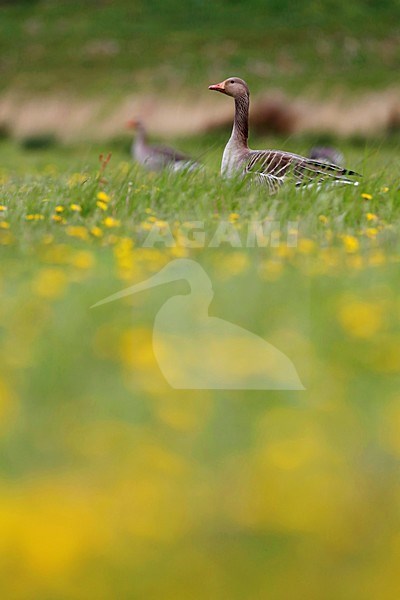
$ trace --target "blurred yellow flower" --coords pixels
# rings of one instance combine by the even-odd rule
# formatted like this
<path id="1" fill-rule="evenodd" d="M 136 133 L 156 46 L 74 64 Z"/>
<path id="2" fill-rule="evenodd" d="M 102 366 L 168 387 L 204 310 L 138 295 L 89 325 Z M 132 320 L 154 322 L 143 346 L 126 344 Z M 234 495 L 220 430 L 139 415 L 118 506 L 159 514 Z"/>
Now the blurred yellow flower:
<path id="1" fill-rule="evenodd" d="M 97 207 L 104 211 L 107 210 L 108 206 L 108 204 L 106 202 L 99 200 L 96 203 Z"/>
<path id="2" fill-rule="evenodd" d="M 97 193 L 97 200 L 105 202 L 109 202 L 110 200 L 110 196 L 103 191 L 101 191 Z"/>
<path id="3" fill-rule="evenodd" d="M 44 219 L 44 215 L 37 213 L 33 214 L 30 214 L 26 215 L 25 219 L 29 221 L 45 220 Z"/>
<path id="4" fill-rule="evenodd" d="M 71 210 L 75 211 L 76 212 L 80 212 L 82 211 L 82 207 L 79 205 L 74 203 L 70 205 Z"/>
<path id="5" fill-rule="evenodd" d="M 64 206 L 61 205 L 57 205 L 55 208 L 55 212 L 60 213 L 64 211 L 65 210 Z"/>
<path id="6" fill-rule="evenodd" d="M 110 216 L 108 216 L 103 220 L 103 224 L 108 228 L 117 227 L 120 225 L 120 221 Z"/>
<path id="7" fill-rule="evenodd" d="M 57 215 L 52 215 L 52 220 L 56 222 L 65 223 L 65 220 L 60 215 L 56 214 Z"/>
<path id="8" fill-rule="evenodd" d="M 68 226 L 66 230 L 67 235 L 78 238 L 83 240 L 87 240 L 89 236 L 88 235 L 88 230 L 83 226 Z"/>
<path id="9" fill-rule="evenodd" d="M 345 297 L 341 299 L 338 311 L 338 319 L 344 330 L 352 336 L 366 339 L 371 337 L 377 333 L 382 326 L 383 321 L 382 314 L 382 307 L 375 303 L 353 298 Z"/>
<path id="10" fill-rule="evenodd" d="M 370 200 L 374 197 L 371 194 L 367 193 L 363 193 L 362 192 L 361 197 L 366 200 Z"/>
<path id="11" fill-rule="evenodd" d="M 55 268 L 44 268 L 36 276 L 32 283 L 33 292 L 37 295 L 44 298 L 56 298 L 61 296 L 64 292 L 67 285 L 67 276 L 61 269 Z"/>
<path id="12" fill-rule="evenodd" d="M 355 236 L 351 235 L 343 235 L 342 237 L 343 243 L 345 248 L 348 253 L 354 253 L 358 251 L 359 249 L 359 241 Z"/>
<path id="13" fill-rule="evenodd" d="M 1 212 L 7 210 L 7 207 L 3 205 L 0 205 L 0 210 Z"/>
<path id="14" fill-rule="evenodd" d="M 366 215 L 367 220 L 370 221 L 376 221 L 378 219 L 377 215 L 373 213 L 367 212 Z"/>
<path id="15" fill-rule="evenodd" d="M 376 228 L 367 228 L 365 231 L 365 233 L 369 238 L 374 239 L 378 233 L 378 229 Z"/>
<path id="16" fill-rule="evenodd" d="M 9 229 L 10 227 L 9 223 L 5 221 L 0 221 L 0 229 Z"/>
<path id="17" fill-rule="evenodd" d="M 90 229 L 91 234 L 96 237 L 102 237 L 103 233 L 102 229 L 96 226 L 95 226 Z"/>
<path id="18" fill-rule="evenodd" d="M 320 222 L 324 224 L 327 224 L 328 223 L 328 219 L 325 215 L 321 214 L 320 216 L 319 214 L 319 218 L 318 216 Z"/>
<path id="19" fill-rule="evenodd" d="M 93 267 L 95 263 L 95 257 L 91 252 L 84 250 L 78 251 L 73 254 L 71 258 L 71 264 L 76 267 L 80 269 L 88 269 Z"/>
<path id="20" fill-rule="evenodd" d="M 303 254 L 309 254 L 313 252 L 315 250 L 316 246 L 315 242 L 311 239 L 305 238 L 301 238 L 298 243 L 298 251 Z"/>

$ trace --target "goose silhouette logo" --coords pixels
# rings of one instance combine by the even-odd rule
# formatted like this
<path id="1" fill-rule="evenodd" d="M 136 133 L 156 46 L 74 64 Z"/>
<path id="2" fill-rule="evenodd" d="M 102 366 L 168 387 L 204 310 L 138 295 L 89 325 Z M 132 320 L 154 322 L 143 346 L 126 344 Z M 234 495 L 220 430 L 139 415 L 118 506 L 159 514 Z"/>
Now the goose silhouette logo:
<path id="1" fill-rule="evenodd" d="M 235 324 L 220 318 L 209 316 L 208 309 L 214 294 L 210 278 L 202 267 L 192 259 L 174 259 L 150 278 L 107 297 L 93 305 L 92 308 L 138 293 L 153 287 L 177 280 L 186 280 L 190 287 L 190 294 L 173 296 L 164 303 L 156 315 L 153 330 L 153 351 L 163 376 L 173 389 L 290 390 L 301 390 L 305 389 L 291 360 L 274 346 L 255 334 Z"/>

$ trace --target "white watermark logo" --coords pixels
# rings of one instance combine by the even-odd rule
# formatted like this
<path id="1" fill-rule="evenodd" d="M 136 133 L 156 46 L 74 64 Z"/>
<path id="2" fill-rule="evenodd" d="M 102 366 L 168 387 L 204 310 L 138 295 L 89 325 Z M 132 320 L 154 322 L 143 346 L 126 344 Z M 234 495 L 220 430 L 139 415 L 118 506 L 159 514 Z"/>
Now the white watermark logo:
<path id="1" fill-rule="evenodd" d="M 277 348 L 259 336 L 229 321 L 209 315 L 209 307 L 214 295 L 211 281 L 207 273 L 199 263 L 190 259 L 175 259 L 170 262 L 157 273 L 148 279 L 118 292 L 96 303 L 93 308 L 171 281 L 186 280 L 190 287 L 190 293 L 185 295 L 176 295 L 165 302 L 155 317 L 153 332 L 153 351 L 161 371 L 171 387 L 177 389 L 285 390 L 301 390 L 305 389 L 291 360 Z"/>
<path id="2" fill-rule="evenodd" d="M 158 220 L 152 224 L 141 246 L 147 248 L 158 246 L 166 248 L 180 246 L 188 248 L 218 248 L 225 245 L 235 248 L 276 247 L 283 245 L 296 248 L 298 239 L 298 221 L 289 221 L 286 226 L 281 226 L 279 221 L 270 219 L 250 221 L 243 229 L 239 229 L 233 221 L 219 221 L 212 232 L 207 234 L 210 226 L 203 221 L 192 221 L 184 223 L 179 230 L 179 236 L 175 233 L 174 228 L 166 221 Z"/>

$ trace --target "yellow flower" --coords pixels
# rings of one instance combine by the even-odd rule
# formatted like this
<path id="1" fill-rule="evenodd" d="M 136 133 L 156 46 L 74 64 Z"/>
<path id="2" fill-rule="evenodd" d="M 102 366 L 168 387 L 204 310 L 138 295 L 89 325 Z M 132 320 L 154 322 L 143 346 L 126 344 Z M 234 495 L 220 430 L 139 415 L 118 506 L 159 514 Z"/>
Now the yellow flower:
<path id="1" fill-rule="evenodd" d="M 4 211 L 7 210 L 7 207 L 3 205 L 0 205 L 0 211 Z"/>
<path id="2" fill-rule="evenodd" d="M 120 225 L 120 221 L 109 216 L 103 220 L 103 224 L 107 227 L 111 228 L 112 227 L 117 227 Z"/>
<path id="3" fill-rule="evenodd" d="M 68 226 L 66 230 L 67 235 L 78 238 L 83 240 L 87 240 L 88 238 L 88 230 L 83 226 Z"/>
<path id="4" fill-rule="evenodd" d="M 368 221 L 374 221 L 378 219 L 378 216 L 376 214 L 368 212 L 367 214 L 366 212 L 366 217 Z"/>
<path id="5" fill-rule="evenodd" d="M 82 250 L 77 252 L 72 256 L 71 263 L 76 267 L 80 269 L 89 269 L 94 265 L 95 261 L 93 254 L 90 252 Z"/>
<path id="6" fill-rule="evenodd" d="M 99 200 L 105 202 L 109 202 L 110 200 L 110 198 L 105 192 L 101 191 L 97 193 L 97 200 Z"/>
<path id="7" fill-rule="evenodd" d="M 55 208 L 55 212 L 60 213 L 64 211 L 64 207 L 61 205 L 57 205 Z"/>
<path id="8" fill-rule="evenodd" d="M 0 229 L 9 229 L 10 227 L 9 223 L 5 221 L 0 221 Z"/>
<path id="9" fill-rule="evenodd" d="M 351 235 L 343 235 L 342 238 L 345 248 L 348 253 L 354 253 L 358 251 L 359 249 L 359 240 L 355 237 Z"/>
<path id="10" fill-rule="evenodd" d="M 52 215 L 52 220 L 55 222 L 65 223 L 65 220 L 59 215 Z"/>
<path id="11" fill-rule="evenodd" d="M 369 302 L 359 300 L 355 298 L 344 298 L 342 304 L 339 308 L 338 315 L 338 319 L 344 330 L 354 337 L 362 338 L 366 339 L 371 337 L 378 332 L 382 325 L 382 308 L 376 304 Z"/>
<path id="12" fill-rule="evenodd" d="M 378 233 L 378 229 L 376 228 L 367 228 L 365 232 L 365 233 L 369 238 L 374 239 Z"/>
<path id="13" fill-rule="evenodd" d="M 298 249 L 300 253 L 305 254 L 309 254 L 313 252 L 315 248 L 315 243 L 312 239 L 304 238 L 299 240 Z"/>
<path id="14" fill-rule="evenodd" d="M 100 237 L 102 237 L 103 233 L 102 229 L 96 226 L 93 226 L 90 231 L 92 235 L 99 238 Z"/>
<path id="15" fill-rule="evenodd" d="M 45 298 L 56 298 L 62 296 L 67 284 L 67 278 L 64 272 L 56 268 L 46 268 L 39 272 L 39 273 L 33 281 L 32 284 L 33 291 L 39 296 Z"/>
<path id="16" fill-rule="evenodd" d="M 320 222 L 324 224 L 327 224 L 328 222 L 328 218 L 324 215 L 320 214 L 322 215 L 318 215 L 320 216 L 318 217 Z"/>
<path id="17" fill-rule="evenodd" d="M 150 208 L 146 208 L 144 212 L 147 214 L 152 214 L 154 211 Z"/>
<path id="18" fill-rule="evenodd" d="M 388 192 L 389 191 L 389 187 L 385 186 L 381 188 L 381 192 L 384 193 Z"/>
<path id="19" fill-rule="evenodd" d="M 96 203 L 97 207 L 104 211 L 107 210 L 108 206 L 106 202 L 104 201 L 98 200 Z"/>
<path id="20" fill-rule="evenodd" d="M 82 210 L 81 206 L 77 204 L 76 205 L 75 203 L 70 205 L 71 210 L 78 212 L 81 212 Z"/>
<path id="21" fill-rule="evenodd" d="M 361 196 L 361 197 L 366 200 L 370 200 L 374 197 L 370 194 L 366 193 L 362 193 Z"/>
<path id="22" fill-rule="evenodd" d="M 237 221 L 240 217 L 241 216 L 237 213 L 234 212 L 229 215 L 229 221 L 233 222 Z"/>
<path id="23" fill-rule="evenodd" d="M 44 215 L 37 213 L 35 214 L 29 214 L 25 216 L 26 220 L 31 221 L 43 220 L 44 219 Z"/>

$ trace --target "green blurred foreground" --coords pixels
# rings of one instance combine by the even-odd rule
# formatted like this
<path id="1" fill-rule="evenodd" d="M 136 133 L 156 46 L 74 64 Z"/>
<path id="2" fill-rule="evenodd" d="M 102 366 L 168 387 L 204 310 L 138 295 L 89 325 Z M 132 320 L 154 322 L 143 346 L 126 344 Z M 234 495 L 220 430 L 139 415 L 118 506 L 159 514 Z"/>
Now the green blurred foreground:
<path id="1" fill-rule="evenodd" d="M 399 199 L 388 150 L 364 160 L 365 177 L 360 188 L 338 188 L 329 192 L 283 190 L 274 198 L 222 181 L 209 170 L 189 177 L 143 174 L 117 153 L 100 172 L 95 155 L 76 170 L 65 168 L 69 160 L 58 150 L 28 158 L 7 144 L 1 151 L 32 172 L 22 177 L 5 167 L 1 173 L 0 220 L 0 343 L 0 531 L 1 588 L 3 597 L 12 599 L 205 598 L 263 598 L 388 600 L 398 598 L 400 546 L 399 525 L 400 388 Z M 92 310 L 90 306 L 105 296 L 148 277 L 173 258 L 191 257 L 202 265 L 212 280 L 215 295 L 209 313 L 236 323 L 276 345 L 293 360 L 305 386 L 305 392 L 177 391 L 167 385 L 153 356 L 151 333 L 155 315 L 169 297 L 189 291 L 183 282 L 177 282 Z M 224 219 L 241 238 L 250 220 L 269 218 L 280 223 L 284 233 L 289 221 L 299 224 L 298 246 L 288 248 L 285 235 L 266 248 L 185 248 L 181 243 L 193 220 L 204 220 L 207 236 Z M 143 240 L 153 226 L 173 231 L 176 246 L 142 249 Z"/>

